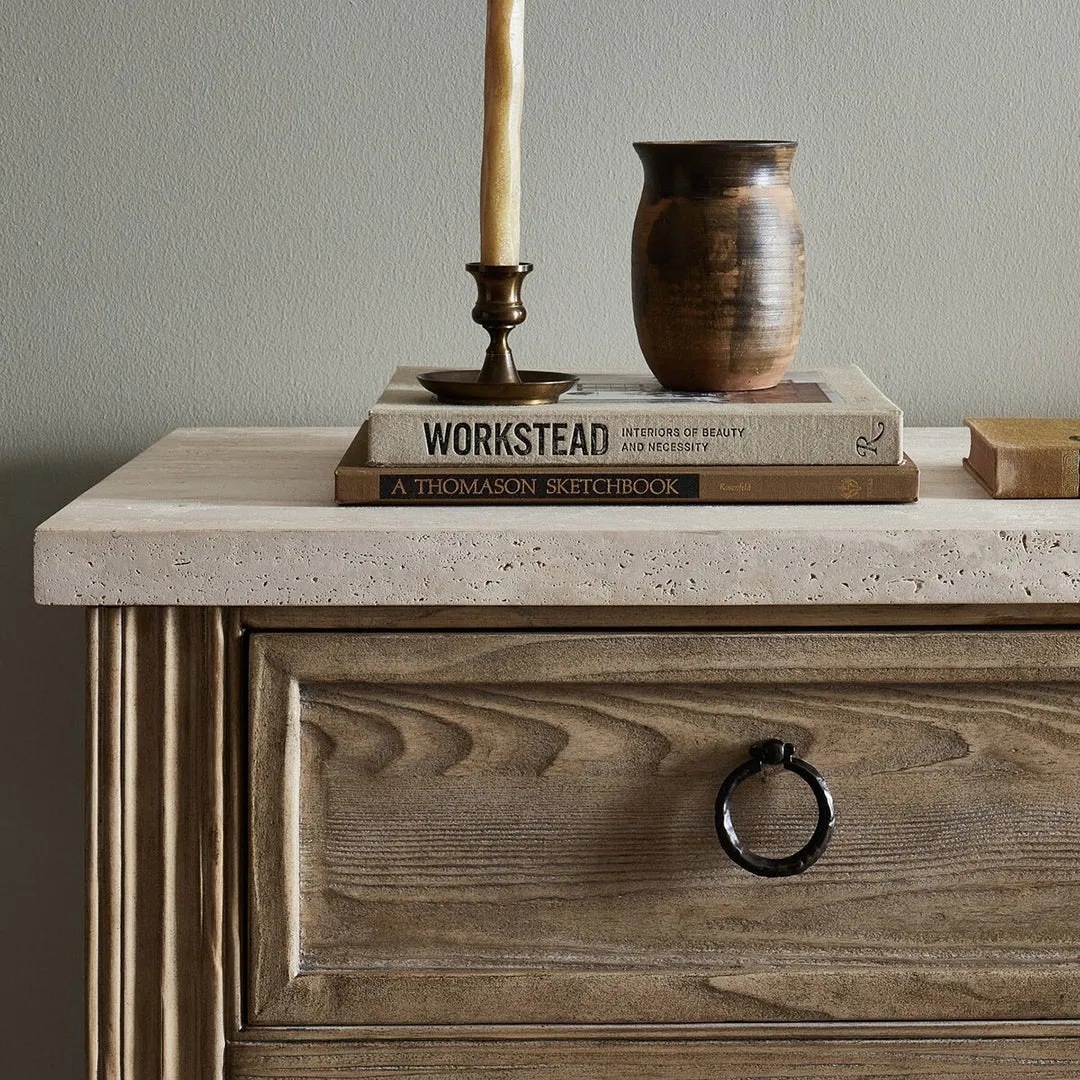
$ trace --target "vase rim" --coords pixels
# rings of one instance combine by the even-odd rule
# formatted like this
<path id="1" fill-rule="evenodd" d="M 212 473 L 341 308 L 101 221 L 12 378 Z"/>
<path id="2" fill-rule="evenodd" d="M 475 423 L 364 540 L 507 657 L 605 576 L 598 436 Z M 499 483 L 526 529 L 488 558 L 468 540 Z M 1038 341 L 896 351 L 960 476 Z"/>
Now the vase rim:
<path id="1" fill-rule="evenodd" d="M 797 148 L 797 141 L 776 140 L 646 140 L 633 142 L 634 148 L 643 147 L 714 147 L 760 149 L 783 148 Z"/>

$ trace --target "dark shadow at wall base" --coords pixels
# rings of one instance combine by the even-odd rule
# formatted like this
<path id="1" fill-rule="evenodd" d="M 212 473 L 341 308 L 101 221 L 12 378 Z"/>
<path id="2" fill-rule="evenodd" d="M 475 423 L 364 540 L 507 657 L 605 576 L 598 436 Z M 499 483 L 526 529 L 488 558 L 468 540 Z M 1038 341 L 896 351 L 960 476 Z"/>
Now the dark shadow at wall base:
<path id="1" fill-rule="evenodd" d="M 4 1075 L 39 1080 L 71 1080 L 84 1074 L 84 760 L 85 710 L 84 615 L 81 609 L 36 607 L 32 598 L 32 539 L 35 526 L 110 471 L 115 462 L 49 461 L 2 467 L 0 477 L 0 597 L 0 668 L 4 705 L 0 736 L 0 863 L 5 869 L 0 896 L 0 926 L 4 926 Z"/>

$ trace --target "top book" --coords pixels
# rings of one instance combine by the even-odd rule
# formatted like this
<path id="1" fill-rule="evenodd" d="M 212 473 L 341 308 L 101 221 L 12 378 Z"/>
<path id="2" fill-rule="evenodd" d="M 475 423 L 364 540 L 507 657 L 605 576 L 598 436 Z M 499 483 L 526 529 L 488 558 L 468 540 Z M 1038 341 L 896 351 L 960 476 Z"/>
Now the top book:
<path id="1" fill-rule="evenodd" d="M 854 364 L 812 371 L 792 371 L 775 388 L 758 391 L 695 393 L 666 390 L 650 375 L 588 373 L 554 405 L 528 406 L 442 404 L 415 381 L 427 368 L 399 367 L 369 414 L 369 457 L 379 465 L 488 464 L 583 466 L 626 465 L 742 465 L 791 464 L 894 465 L 902 461 L 902 413 Z"/>

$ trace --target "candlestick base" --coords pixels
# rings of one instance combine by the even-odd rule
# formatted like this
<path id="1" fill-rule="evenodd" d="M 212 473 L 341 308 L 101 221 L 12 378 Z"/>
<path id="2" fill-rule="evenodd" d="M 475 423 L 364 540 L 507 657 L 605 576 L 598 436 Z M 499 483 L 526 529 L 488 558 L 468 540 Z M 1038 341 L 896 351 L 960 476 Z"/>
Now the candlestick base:
<path id="1" fill-rule="evenodd" d="M 526 312 L 521 300 L 521 286 L 524 278 L 532 269 L 532 264 L 524 263 L 503 266 L 468 263 L 465 267 L 477 282 L 478 298 L 471 317 L 488 331 L 490 339 L 482 368 L 478 370 L 437 370 L 418 375 L 418 381 L 441 401 L 457 404 L 489 404 L 528 405 L 552 403 L 577 382 L 577 376 L 561 373 L 537 371 L 518 371 L 507 339 L 511 330 L 526 319 Z"/>
<path id="2" fill-rule="evenodd" d="M 456 404 L 538 405 L 554 402 L 577 382 L 577 377 L 560 373 L 533 371 L 518 371 L 519 381 L 515 383 L 479 382 L 477 369 L 432 370 L 417 377 L 420 384 L 438 397 L 441 402 Z"/>

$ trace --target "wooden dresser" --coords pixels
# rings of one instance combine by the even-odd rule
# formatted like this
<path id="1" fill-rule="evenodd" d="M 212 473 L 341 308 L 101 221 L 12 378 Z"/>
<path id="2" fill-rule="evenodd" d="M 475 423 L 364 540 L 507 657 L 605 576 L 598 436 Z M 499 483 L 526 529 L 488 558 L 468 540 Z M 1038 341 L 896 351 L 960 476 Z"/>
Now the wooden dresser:
<path id="1" fill-rule="evenodd" d="M 1080 1076 L 1080 502 L 991 502 L 961 469 L 962 431 L 909 431 L 906 447 L 923 468 L 923 500 L 906 506 L 714 507 L 334 508 L 331 471 L 353 433 L 345 430 L 187 430 L 169 436 L 42 525 L 35 540 L 38 600 L 89 609 L 89 1075 L 97 1080 L 349 1080 L 378 1077 L 713 1080 Z M 736 865 L 718 841 L 719 787 L 765 739 L 788 743 L 825 778 L 835 806 L 835 830 L 817 861 L 802 873 L 767 878 Z M 804 845 L 820 813 L 809 786 L 781 766 L 753 774 L 731 798 L 733 829 L 755 851 L 778 858 Z"/>

